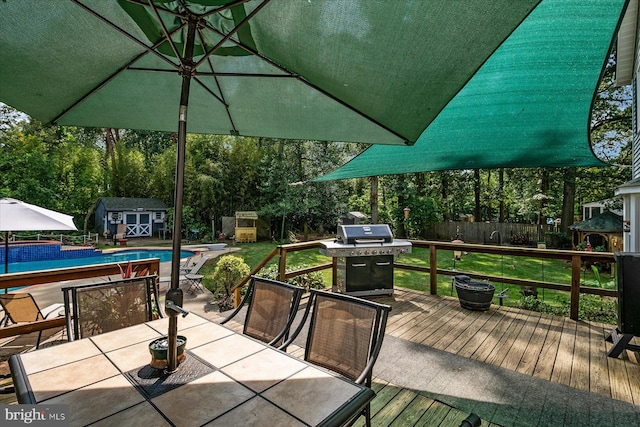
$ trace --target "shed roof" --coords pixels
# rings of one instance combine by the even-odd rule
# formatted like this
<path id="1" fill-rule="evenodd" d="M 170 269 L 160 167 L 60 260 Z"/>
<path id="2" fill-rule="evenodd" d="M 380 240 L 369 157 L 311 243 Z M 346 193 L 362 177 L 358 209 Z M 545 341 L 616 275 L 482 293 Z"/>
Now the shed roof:
<path id="1" fill-rule="evenodd" d="M 167 206 L 160 200 L 155 198 L 138 198 L 116 197 L 102 197 L 100 200 L 108 211 L 125 210 L 134 210 L 138 209 L 151 210 L 166 210 Z"/>
<path id="2" fill-rule="evenodd" d="M 623 223 L 622 216 L 609 211 L 606 211 L 601 214 L 584 221 L 571 225 L 568 229 L 579 231 L 595 231 L 618 232 L 622 232 L 623 228 Z"/>

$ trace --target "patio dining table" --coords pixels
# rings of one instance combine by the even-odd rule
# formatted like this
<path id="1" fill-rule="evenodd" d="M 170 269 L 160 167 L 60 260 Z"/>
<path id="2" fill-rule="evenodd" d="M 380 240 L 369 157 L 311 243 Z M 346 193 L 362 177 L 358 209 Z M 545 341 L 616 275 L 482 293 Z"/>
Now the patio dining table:
<path id="1" fill-rule="evenodd" d="M 207 426 L 255 425 L 322 426 L 342 425 L 357 415 L 375 395 L 372 390 L 331 372 L 327 371 L 195 314 L 180 319 L 178 334 L 187 337 L 186 358 L 172 375 L 150 367 L 151 356 L 148 346 L 151 341 L 166 334 L 169 319 L 165 318 L 127 328 L 11 357 L 9 363 L 19 404 L 67 405 L 69 425 L 137 425 L 142 419 L 146 425 Z"/>

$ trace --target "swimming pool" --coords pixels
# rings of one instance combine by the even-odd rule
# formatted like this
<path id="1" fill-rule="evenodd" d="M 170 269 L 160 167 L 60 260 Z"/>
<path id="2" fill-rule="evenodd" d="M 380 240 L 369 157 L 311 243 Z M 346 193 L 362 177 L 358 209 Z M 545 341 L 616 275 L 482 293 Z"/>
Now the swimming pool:
<path id="1" fill-rule="evenodd" d="M 62 259 L 19 262 L 9 263 L 9 273 L 23 272 L 90 265 L 138 260 L 152 258 L 159 258 L 161 262 L 171 261 L 172 249 L 161 250 L 159 249 L 128 249 L 128 250 L 106 253 L 101 255 L 83 258 Z M 181 250 L 181 258 L 187 258 L 195 254 L 191 251 Z"/>

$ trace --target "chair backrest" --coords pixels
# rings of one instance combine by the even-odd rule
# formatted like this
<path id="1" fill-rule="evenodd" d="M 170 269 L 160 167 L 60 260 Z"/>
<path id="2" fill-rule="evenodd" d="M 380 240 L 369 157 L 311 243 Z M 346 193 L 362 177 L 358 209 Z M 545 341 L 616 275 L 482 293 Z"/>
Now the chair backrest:
<path id="1" fill-rule="evenodd" d="M 210 258 L 211 257 L 205 256 L 201 256 L 195 264 L 190 268 L 185 269 L 185 273 L 188 274 L 198 274 L 199 271 Z"/>
<path id="2" fill-rule="evenodd" d="M 32 295 L 28 293 L 9 293 L 5 294 L 0 294 L 0 304 L 4 310 L 5 314 L 12 323 L 29 322 L 45 319 L 44 318 L 40 310 Z"/>
<path id="3" fill-rule="evenodd" d="M 120 238 L 124 238 L 126 235 L 126 224 L 118 224 L 117 227 L 116 233 L 116 237 Z"/>
<path id="4" fill-rule="evenodd" d="M 252 276 L 250 284 L 246 294 L 238 308 L 221 323 L 225 323 L 236 315 L 248 300 L 247 312 L 244 323 L 243 333 L 261 341 L 278 346 L 287 338 L 289 330 L 297 312 L 304 289 L 293 285 L 275 280 Z"/>
<path id="5" fill-rule="evenodd" d="M 156 276 L 147 276 L 132 279 L 62 288 L 67 316 L 67 326 L 69 341 L 79 339 L 119 329 L 152 320 L 156 316 L 161 316 L 157 298 Z"/>
<path id="6" fill-rule="evenodd" d="M 380 350 L 384 336 L 390 306 L 343 294 L 312 290 L 302 323 L 295 334 L 297 334 L 306 320 L 308 313 L 312 310 L 305 351 L 305 360 L 339 373 L 356 382 L 370 386 L 372 369 Z"/>

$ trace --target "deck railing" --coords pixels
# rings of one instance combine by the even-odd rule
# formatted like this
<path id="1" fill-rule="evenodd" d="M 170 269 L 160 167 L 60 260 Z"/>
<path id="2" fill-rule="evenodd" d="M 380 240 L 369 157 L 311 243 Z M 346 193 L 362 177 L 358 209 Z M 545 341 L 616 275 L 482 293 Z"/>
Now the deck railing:
<path id="1" fill-rule="evenodd" d="M 565 291 L 570 293 L 570 318 L 578 321 L 580 294 L 591 294 L 612 297 L 618 296 L 616 290 L 585 286 L 581 285 L 581 275 L 584 263 L 616 263 L 614 253 L 604 252 L 592 252 L 529 248 L 508 246 L 498 246 L 418 240 L 410 240 L 414 248 L 424 248 L 430 250 L 429 267 L 408 264 L 401 262 L 395 262 L 395 269 L 421 272 L 429 275 L 430 294 L 437 295 L 438 275 L 444 275 L 453 276 L 463 274 L 479 279 L 485 279 L 493 282 L 511 284 L 516 286 L 542 288 Z M 506 256 L 545 259 L 565 260 L 571 262 L 571 283 L 558 283 L 549 281 L 483 274 L 440 268 L 438 266 L 437 254 L 438 250 L 473 252 Z M 307 273 L 327 269 L 333 269 L 332 280 L 334 285 L 336 281 L 336 264 L 335 259 L 328 263 L 302 269 L 291 272 L 286 272 L 287 256 L 289 252 L 308 250 L 319 250 L 322 246 L 320 241 L 311 241 L 277 246 L 250 274 L 234 287 L 236 305 L 240 300 L 240 288 L 249 281 L 250 275 L 257 274 L 270 260 L 279 254 L 279 273 L 278 277 L 281 281 Z"/>
<path id="2" fill-rule="evenodd" d="M 131 263 L 132 272 L 143 273 L 139 275 L 158 275 L 160 262 L 158 257 L 149 259 L 118 263 L 111 263 L 29 272 L 12 273 L 0 275 L 0 292 L 7 292 L 8 289 L 64 281 L 115 275 L 119 275 Z M 0 338 L 5 338 L 13 336 L 65 326 L 65 317 L 54 318 L 13 325 L 0 329 Z"/>

